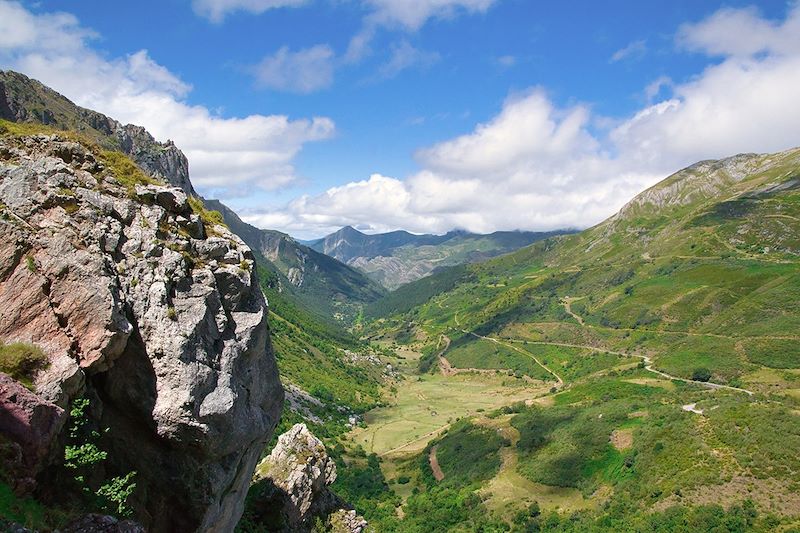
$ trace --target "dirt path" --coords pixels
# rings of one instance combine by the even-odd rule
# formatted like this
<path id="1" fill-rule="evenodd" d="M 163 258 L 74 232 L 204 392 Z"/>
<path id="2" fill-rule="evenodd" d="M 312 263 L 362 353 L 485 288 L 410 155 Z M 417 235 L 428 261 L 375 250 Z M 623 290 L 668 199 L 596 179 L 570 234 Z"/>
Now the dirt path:
<path id="1" fill-rule="evenodd" d="M 438 481 L 442 481 L 445 476 L 439 465 L 436 454 L 437 450 L 437 446 L 433 446 L 430 451 L 429 458 L 429 462 L 434 478 Z"/>
<path id="2" fill-rule="evenodd" d="M 646 355 L 626 353 L 598 348 L 590 346 L 561 343 L 556 343 L 541 341 L 527 341 L 531 344 L 545 344 L 587 349 L 599 352 L 608 353 L 625 357 L 640 358 L 645 364 L 645 370 L 656 374 L 666 379 L 695 384 L 714 389 L 726 389 L 745 393 L 751 396 L 755 393 L 746 389 L 710 382 L 706 382 L 683 378 L 661 371 L 653 367 L 651 358 Z"/>
<path id="3" fill-rule="evenodd" d="M 572 311 L 571 306 L 571 302 L 583 299 L 584 297 L 575 298 L 573 297 L 565 297 L 560 301 L 564 307 L 566 312 L 571 316 L 577 320 L 581 326 L 584 326 L 584 319 Z"/>
<path id="4" fill-rule="evenodd" d="M 528 344 L 549 345 L 585 349 L 597 352 L 605 353 L 609 353 L 623 357 L 636 358 L 641 359 L 645 364 L 645 370 L 656 374 L 667 379 L 688 383 L 696 384 L 707 388 L 716 389 L 723 389 L 746 393 L 751 396 L 755 393 L 746 389 L 710 382 L 699 381 L 675 376 L 659 370 L 653 367 L 652 359 L 646 355 L 620 352 L 612 350 L 599 348 L 593 346 L 543 341 L 528 341 L 517 339 L 506 339 L 510 342 L 525 342 Z M 476 337 L 495 342 L 516 350 L 530 357 L 543 368 L 557 378 L 560 386 L 565 382 L 558 375 L 543 364 L 534 356 L 528 352 L 518 348 L 492 337 L 487 337 L 463 330 L 461 330 Z"/>
<path id="5" fill-rule="evenodd" d="M 504 346 L 514 350 L 532 359 L 542 368 L 556 378 L 559 387 L 564 386 L 564 380 L 559 375 L 544 364 L 536 357 L 531 353 L 493 337 L 488 337 L 464 330 L 461 330 L 465 333 L 481 339 L 487 340 Z"/>
<path id="6" fill-rule="evenodd" d="M 411 445 L 421 441 L 437 435 L 446 429 L 450 427 L 450 422 L 412 441 L 403 444 L 397 447 L 382 453 L 377 454 L 382 457 L 399 451 Z"/>

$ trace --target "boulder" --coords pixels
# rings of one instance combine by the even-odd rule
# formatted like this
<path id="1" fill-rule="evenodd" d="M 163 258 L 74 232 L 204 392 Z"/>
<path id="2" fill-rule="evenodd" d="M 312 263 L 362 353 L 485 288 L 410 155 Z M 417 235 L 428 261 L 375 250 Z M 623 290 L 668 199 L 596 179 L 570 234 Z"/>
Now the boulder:
<path id="1" fill-rule="evenodd" d="M 322 442 L 309 431 L 305 424 L 295 424 L 290 430 L 280 436 L 271 453 L 258 465 L 254 479 L 259 493 L 263 495 L 262 501 L 256 502 L 256 506 L 279 508 L 279 517 L 266 525 L 270 530 L 292 532 L 311 531 L 317 518 L 324 520 L 338 531 L 361 533 L 368 523 L 328 488 L 336 479 L 336 464 L 328 455 Z"/>

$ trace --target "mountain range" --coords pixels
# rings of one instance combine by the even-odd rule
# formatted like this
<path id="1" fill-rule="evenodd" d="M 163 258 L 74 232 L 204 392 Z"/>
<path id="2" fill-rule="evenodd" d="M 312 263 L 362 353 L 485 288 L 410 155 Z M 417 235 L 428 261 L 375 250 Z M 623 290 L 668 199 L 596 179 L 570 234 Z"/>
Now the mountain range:
<path id="1" fill-rule="evenodd" d="M 370 236 L 348 226 L 320 240 L 302 243 L 283 233 L 251 226 L 219 201 L 200 199 L 189 181 L 188 161 L 173 143 L 159 143 L 143 129 L 76 106 L 60 94 L 16 72 L 0 73 L 0 269 L 0 528 L 91 530 L 85 523 L 104 520 L 103 531 L 142 530 L 134 523 L 95 513 L 130 515 L 153 531 L 194 530 L 396 532 L 451 531 L 576 532 L 656 531 L 789 532 L 800 526 L 800 230 L 800 148 L 769 154 L 750 153 L 692 164 L 637 195 L 612 217 L 582 232 L 416 235 L 402 231 Z M 78 512 L 84 525 L 63 527 Z"/>
<path id="2" fill-rule="evenodd" d="M 545 238 L 566 232 L 546 232 L 500 231 L 485 235 L 456 230 L 443 235 L 415 234 L 404 231 L 396 231 L 380 234 L 364 234 L 349 225 L 327 236 L 307 243 L 309 247 L 359 269 L 389 290 L 394 290 L 404 284 L 424 277 L 442 268 L 460 264 L 477 262 L 513 251 Z"/>

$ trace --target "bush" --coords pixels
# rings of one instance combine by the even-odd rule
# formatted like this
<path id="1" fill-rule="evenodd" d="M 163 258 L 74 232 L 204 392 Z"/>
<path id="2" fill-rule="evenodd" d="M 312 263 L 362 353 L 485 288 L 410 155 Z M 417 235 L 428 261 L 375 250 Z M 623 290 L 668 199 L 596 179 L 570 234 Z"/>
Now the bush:
<path id="1" fill-rule="evenodd" d="M 701 367 L 694 370 L 692 374 L 692 378 L 694 381 L 707 382 L 711 379 L 711 372 L 708 368 Z"/>
<path id="2" fill-rule="evenodd" d="M 7 344 L 0 341 L 0 370 L 15 379 L 29 386 L 34 374 L 39 370 L 47 367 L 47 358 L 40 348 L 34 345 L 20 342 Z"/>

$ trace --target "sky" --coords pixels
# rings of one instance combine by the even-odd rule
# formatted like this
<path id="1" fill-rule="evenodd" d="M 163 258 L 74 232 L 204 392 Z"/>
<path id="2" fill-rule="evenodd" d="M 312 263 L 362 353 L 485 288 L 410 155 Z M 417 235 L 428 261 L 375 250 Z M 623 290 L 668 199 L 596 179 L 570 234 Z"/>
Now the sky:
<path id="1" fill-rule="evenodd" d="M 50 0 L 32 2 L 0 0 L 0 68 L 17 70 L 41 81 L 81 105 L 147 128 L 158 140 L 172 139 L 188 155 L 192 182 L 203 197 L 221 199 L 250 223 L 305 239 L 322 236 L 348 224 L 370 233 L 401 229 L 417 232 L 536 230 L 589 227 L 607 218 L 639 192 L 690 163 L 747 152 L 772 152 L 800 146 L 800 3 L 782 1 L 634 0 L 534 2 L 529 0 L 171 0 L 127 2 Z"/>

